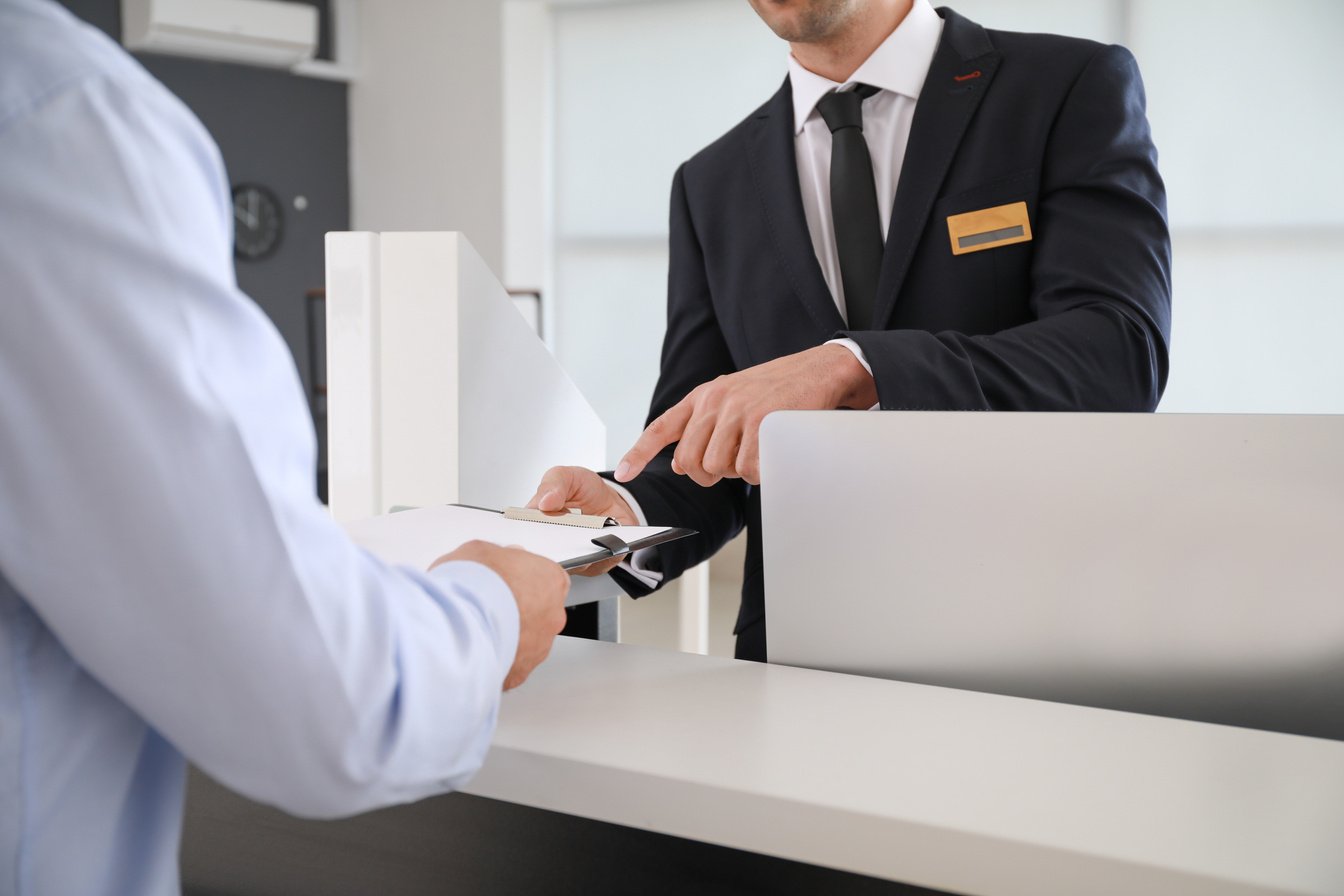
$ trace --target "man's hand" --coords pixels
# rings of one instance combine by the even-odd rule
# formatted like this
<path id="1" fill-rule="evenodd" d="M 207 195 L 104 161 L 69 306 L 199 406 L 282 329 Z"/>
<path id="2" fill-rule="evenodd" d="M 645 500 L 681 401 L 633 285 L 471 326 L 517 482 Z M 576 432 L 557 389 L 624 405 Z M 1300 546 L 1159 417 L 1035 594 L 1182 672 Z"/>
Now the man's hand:
<path id="1" fill-rule="evenodd" d="M 851 351 L 840 345 L 827 344 L 718 378 L 700 386 L 650 424 L 617 467 L 615 475 L 620 483 L 633 479 L 664 447 L 677 442 L 671 469 L 708 488 L 724 478 L 741 478 L 752 484 L 760 484 L 758 433 L 763 418 L 775 409 L 808 410 L 871 407 L 877 400 L 875 382 Z"/>
<path id="2" fill-rule="evenodd" d="M 533 670 L 547 657 L 556 636 L 564 627 L 566 620 L 564 602 L 570 586 L 570 578 L 558 564 L 517 547 L 503 547 L 483 541 L 471 541 L 435 561 L 431 569 L 445 562 L 465 560 L 482 563 L 497 573 L 510 588 L 519 612 L 519 638 L 514 660 L 503 686 L 506 691 L 522 684 Z"/>
<path id="3" fill-rule="evenodd" d="M 526 506 L 548 512 L 562 512 L 576 507 L 581 513 L 610 517 L 622 525 L 637 525 L 639 521 L 623 497 L 595 472 L 581 467 L 553 467 L 545 473 L 537 491 Z M 592 564 L 572 571 L 577 574 L 587 576 L 603 575 L 619 564 L 619 558 Z"/>

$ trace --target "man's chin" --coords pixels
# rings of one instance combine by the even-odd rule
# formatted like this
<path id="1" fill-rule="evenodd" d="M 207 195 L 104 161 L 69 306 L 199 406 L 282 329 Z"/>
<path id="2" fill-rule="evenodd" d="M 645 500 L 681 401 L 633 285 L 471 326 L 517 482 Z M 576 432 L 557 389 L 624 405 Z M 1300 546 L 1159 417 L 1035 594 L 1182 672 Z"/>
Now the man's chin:
<path id="1" fill-rule="evenodd" d="M 846 5 L 842 0 L 828 0 L 822 3 L 815 0 L 750 0 L 752 7 L 769 28 L 782 40 L 792 43 L 813 43 L 822 41 L 831 36 L 844 17 L 843 10 Z"/>

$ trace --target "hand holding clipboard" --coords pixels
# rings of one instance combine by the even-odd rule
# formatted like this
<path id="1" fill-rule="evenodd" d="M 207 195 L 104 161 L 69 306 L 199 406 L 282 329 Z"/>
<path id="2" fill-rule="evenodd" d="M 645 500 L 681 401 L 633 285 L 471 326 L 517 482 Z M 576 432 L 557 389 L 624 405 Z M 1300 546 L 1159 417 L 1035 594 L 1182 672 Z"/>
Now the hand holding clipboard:
<path id="1" fill-rule="evenodd" d="M 575 514 L 544 514 L 538 511 L 514 508 L 508 512 L 460 505 L 448 505 L 407 510 L 343 524 L 345 531 L 357 544 L 389 563 L 424 569 L 455 546 L 476 539 L 503 545 L 517 545 L 572 570 L 597 562 L 622 557 L 632 552 L 695 534 L 693 530 L 672 527 L 608 525 L 614 521 Z"/>

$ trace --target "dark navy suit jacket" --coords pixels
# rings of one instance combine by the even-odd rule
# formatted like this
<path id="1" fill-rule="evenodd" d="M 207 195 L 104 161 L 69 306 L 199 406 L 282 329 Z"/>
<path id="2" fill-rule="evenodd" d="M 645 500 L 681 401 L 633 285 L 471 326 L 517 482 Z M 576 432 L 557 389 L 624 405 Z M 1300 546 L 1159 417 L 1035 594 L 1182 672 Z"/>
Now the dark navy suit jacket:
<path id="1" fill-rule="evenodd" d="M 789 82 L 760 109 L 684 164 L 675 175 L 671 199 L 668 323 L 650 421 L 703 382 L 844 336 L 855 339 L 871 363 L 882 410 L 1152 411 L 1166 386 L 1170 316 L 1170 247 L 1163 186 L 1146 116 L 1142 83 L 1133 56 L 1123 48 L 1063 37 L 990 31 L 944 8 L 945 27 L 915 112 L 890 221 L 872 331 L 848 331 L 828 290 L 810 241 L 801 201 Z M 736 628 L 739 656 L 764 660 L 765 643 L 759 491 L 736 479 L 706 489 L 670 471 L 670 447 L 629 486 L 651 523 L 692 527 L 702 534 L 659 549 L 665 581 L 703 560 L 746 526 L 749 530 L 743 597 Z M 958 256 L 952 253 L 947 217 L 1017 202 L 1026 202 L 1033 240 Z M 617 578 L 631 594 L 646 593 L 617 571 Z"/>

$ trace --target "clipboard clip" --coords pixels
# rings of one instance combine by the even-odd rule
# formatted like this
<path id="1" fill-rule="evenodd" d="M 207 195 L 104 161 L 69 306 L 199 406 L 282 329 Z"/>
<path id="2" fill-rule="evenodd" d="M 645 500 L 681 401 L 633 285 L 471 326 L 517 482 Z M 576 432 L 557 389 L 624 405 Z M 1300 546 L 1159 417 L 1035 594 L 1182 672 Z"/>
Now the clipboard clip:
<path id="1" fill-rule="evenodd" d="M 592 543 L 610 552 L 610 558 L 621 557 L 631 553 L 632 549 L 630 545 L 614 534 L 607 534 L 591 539 Z"/>
<path id="2" fill-rule="evenodd" d="M 500 513 L 509 519 L 588 528 L 604 528 L 618 525 L 617 521 L 608 517 L 569 512 L 548 513 L 532 508 L 507 507 Z"/>

